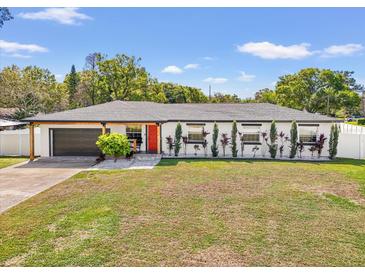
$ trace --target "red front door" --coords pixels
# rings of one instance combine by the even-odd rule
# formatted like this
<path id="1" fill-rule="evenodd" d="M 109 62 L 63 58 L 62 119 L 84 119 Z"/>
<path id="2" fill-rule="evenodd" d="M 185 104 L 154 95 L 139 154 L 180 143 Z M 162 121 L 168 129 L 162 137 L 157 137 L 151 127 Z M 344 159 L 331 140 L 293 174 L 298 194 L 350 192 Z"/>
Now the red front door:
<path id="1" fill-rule="evenodd" d="M 157 153 L 157 141 L 158 143 L 157 136 L 157 125 L 148 125 L 148 151 L 152 153 Z"/>

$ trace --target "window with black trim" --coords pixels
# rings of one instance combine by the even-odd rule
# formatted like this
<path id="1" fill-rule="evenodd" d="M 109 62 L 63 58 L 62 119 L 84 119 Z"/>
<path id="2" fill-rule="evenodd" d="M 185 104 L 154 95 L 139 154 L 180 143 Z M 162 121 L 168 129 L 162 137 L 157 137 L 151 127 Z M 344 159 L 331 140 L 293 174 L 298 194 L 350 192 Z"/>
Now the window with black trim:
<path id="1" fill-rule="evenodd" d="M 260 134 L 261 124 L 242 124 L 242 139 L 245 144 L 260 144 Z"/>
<path id="2" fill-rule="evenodd" d="M 197 125 L 189 124 L 191 125 L 187 125 L 188 129 L 188 142 L 191 143 L 200 143 L 204 141 L 203 133 L 204 127 L 204 125 L 200 125 L 196 124 Z"/>
<path id="3" fill-rule="evenodd" d="M 139 142 L 142 142 L 142 126 L 140 125 L 137 125 L 133 126 L 127 126 L 126 129 L 126 134 L 129 140 L 130 139 L 136 139 L 138 143 Z"/>
<path id="4" fill-rule="evenodd" d="M 299 125 L 299 142 L 302 142 L 306 144 L 312 144 L 316 142 L 318 133 L 318 125 Z"/>

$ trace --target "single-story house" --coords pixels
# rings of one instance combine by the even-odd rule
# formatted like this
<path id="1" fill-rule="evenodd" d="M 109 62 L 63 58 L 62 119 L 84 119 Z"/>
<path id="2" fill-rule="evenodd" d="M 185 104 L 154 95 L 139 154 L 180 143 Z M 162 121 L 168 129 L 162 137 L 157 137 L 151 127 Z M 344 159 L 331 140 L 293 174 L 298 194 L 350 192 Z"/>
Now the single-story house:
<path id="1" fill-rule="evenodd" d="M 192 155 L 196 152 L 200 155 L 205 154 L 202 145 L 204 139 L 203 130 L 210 133 L 207 137 L 209 156 L 212 142 L 213 124 L 217 123 L 219 130 L 219 140 L 222 133 L 226 133 L 230 138 L 233 120 L 237 122 L 238 130 L 243 136 L 245 147 L 244 153 L 252 156 L 252 148 L 258 146 L 257 155 L 268 153 L 268 149 L 263 139 L 262 132 L 269 133 L 271 121 L 276 120 L 278 132 L 283 132 L 286 136 L 290 135 L 291 122 L 295 120 L 298 124 L 299 140 L 303 141 L 307 146 L 311 146 L 322 133 L 329 138 L 331 123 L 336 122 L 335 118 L 265 103 L 227 104 L 164 104 L 151 102 L 121 101 L 115 101 L 107 103 L 54 113 L 48 114 L 42 114 L 23 120 L 30 123 L 30 133 L 34 132 L 34 126 L 39 126 L 41 130 L 41 156 L 45 157 L 56 156 L 97 156 L 99 152 L 95 144 L 98 137 L 101 133 L 116 132 L 125 134 L 130 138 L 138 152 L 145 153 L 161 153 L 168 154 L 168 145 L 166 140 L 168 136 L 174 137 L 175 129 L 178 122 L 182 125 L 182 135 L 187 137 L 186 155 Z M 322 152 L 324 156 L 328 155 L 328 139 Z M 286 141 L 284 153 L 288 154 L 290 144 Z M 307 148 L 302 155 L 311 155 Z M 230 155 L 231 151 L 228 147 L 225 155 Z M 31 158 L 34 157 L 33 149 L 31 144 Z M 240 141 L 237 137 L 238 148 L 240 152 Z M 197 144 L 201 148 L 197 152 L 195 149 Z M 220 155 L 222 155 L 222 146 L 219 145 Z M 180 153 L 184 154 L 184 145 Z"/>

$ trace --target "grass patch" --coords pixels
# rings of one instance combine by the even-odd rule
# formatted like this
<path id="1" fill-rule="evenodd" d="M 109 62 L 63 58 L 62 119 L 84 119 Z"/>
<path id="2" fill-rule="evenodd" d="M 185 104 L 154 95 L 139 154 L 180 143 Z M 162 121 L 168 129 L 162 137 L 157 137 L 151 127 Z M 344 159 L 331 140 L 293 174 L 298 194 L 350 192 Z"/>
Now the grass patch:
<path id="1" fill-rule="evenodd" d="M 27 159 L 28 158 L 22 157 L 16 157 L 4 156 L 0 156 L 0 169 L 6 167 L 22 162 L 26 161 Z"/>
<path id="2" fill-rule="evenodd" d="M 238 161 L 185 160 L 165 159 L 154 170 L 96 171 L 81 172 L 70 179 L 18 205 L 0 216 L 0 265 L 35 266 L 365 266 L 365 228 L 365 196 L 363 191 L 365 183 L 364 161 L 340 159 L 332 162 L 297 162 L 236 160 Z"/>

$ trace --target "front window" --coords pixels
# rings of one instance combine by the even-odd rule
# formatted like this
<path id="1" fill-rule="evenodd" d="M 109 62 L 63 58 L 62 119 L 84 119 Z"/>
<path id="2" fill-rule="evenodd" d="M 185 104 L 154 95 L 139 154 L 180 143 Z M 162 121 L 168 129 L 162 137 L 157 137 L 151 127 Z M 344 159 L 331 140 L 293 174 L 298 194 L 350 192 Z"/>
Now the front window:
<path id="1" fill-rule="evenodd" d="M 299 125 L 299 142 L 308 143 L 315 143 L 317 139 L 318 129 L 318 125 Z"/>
<path id="2" fill-rule="evenodd" d="M 203 131 L 204 129 L 204 125 L 188 125 L 188 142 L 194 143 L 195 142 L 200 142 L 200 143 L 204 141 Z"/>
<path id="3" fill-rule="evenodd" d="M 260 144 L 260 132 L 261 124 L 242 124 L 242 131 L 241 136 L 243 143 L 248 144 Z"/>
<path id="4" fill-rule="evenodd" d="M 142 142 L 142 126 L 138 125 L 134 126 L 127 126 L 126 129 L 126 134 L 128 138 L 128 139 L 132 140 L 136 139 L 138 143 Z"/>

